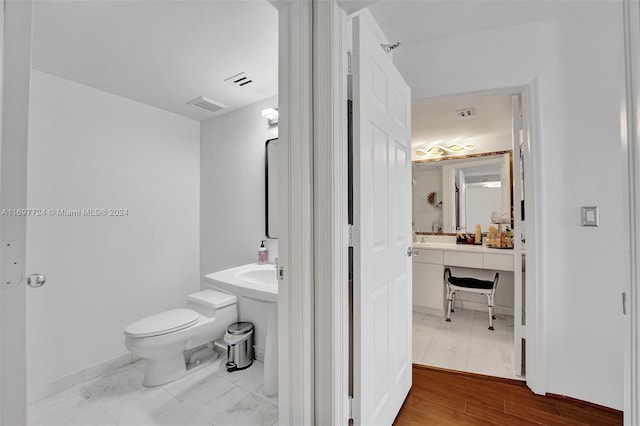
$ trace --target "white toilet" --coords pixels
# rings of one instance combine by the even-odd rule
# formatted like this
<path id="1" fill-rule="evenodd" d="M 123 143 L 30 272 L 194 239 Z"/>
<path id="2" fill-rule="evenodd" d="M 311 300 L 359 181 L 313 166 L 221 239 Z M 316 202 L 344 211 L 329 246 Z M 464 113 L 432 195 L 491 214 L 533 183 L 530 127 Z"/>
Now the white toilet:
<path id="1" fill-rule="evenodd" d="M 145 360 L 146 366 L 144 380 L 144 386 L 156 386 L 168 383 L 184 376 L 187 370 L 185 352 L 198 347 L 209 344 L 214 340 L 223 337 L 228 326 L 237 321 L 237 300 L 236 296 L 212 290 L 206 290 L 188 295 L 187 308 L 170 310 L 144 318 L 125 327 L 125 345 L 133 355 Z"/>

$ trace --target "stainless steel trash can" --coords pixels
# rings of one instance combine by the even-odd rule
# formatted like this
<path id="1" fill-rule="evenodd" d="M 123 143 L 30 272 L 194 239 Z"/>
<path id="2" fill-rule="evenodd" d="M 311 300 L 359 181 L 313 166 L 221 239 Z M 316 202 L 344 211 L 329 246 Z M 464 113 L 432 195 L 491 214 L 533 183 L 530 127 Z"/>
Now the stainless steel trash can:
<path id="1" fill-rule="evenodd" d="M 228 372 L 246 369 L 252 365 L 254 357 L 253 350 L 253 331 L 254 327 L 251 322 L 238 322 L 230 325 L 227 329 L 224 339 L 228 349 L 227 353 L 228 359 L 226 366 Z"/>

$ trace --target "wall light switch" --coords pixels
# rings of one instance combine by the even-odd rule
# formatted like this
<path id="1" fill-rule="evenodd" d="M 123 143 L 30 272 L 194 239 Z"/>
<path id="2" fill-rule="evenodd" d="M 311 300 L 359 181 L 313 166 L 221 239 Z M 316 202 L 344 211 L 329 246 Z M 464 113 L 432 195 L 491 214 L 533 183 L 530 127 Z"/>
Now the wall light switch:
<path id="1" fill-rule="evenodd" d="M 599 208 L 596 206 L 581 206 L 581 225 L 585 227 L 599 227 Z"/>

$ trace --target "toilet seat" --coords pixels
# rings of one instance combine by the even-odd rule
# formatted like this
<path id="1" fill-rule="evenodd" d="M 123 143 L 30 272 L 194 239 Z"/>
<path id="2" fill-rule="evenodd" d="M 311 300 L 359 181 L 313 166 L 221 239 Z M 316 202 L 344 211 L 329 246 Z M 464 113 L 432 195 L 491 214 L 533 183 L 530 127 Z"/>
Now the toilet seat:
<path id="1" fill-rule="evenodd" d="M 167 311 L 146 317 L 133 323 L 125 328 L 125 334 L 131 337 L 139 338 L 156 336 L 170 333 L 185 329 L 195 324 L 199 321 L 200 316 L 195 310 L 181 308 Z"/>

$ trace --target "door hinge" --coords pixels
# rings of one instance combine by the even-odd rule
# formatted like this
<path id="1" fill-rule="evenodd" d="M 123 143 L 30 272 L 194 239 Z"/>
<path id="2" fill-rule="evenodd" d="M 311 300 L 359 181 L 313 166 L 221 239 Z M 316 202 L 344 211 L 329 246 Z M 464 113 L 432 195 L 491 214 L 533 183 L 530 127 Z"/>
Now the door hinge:
<path id="1" fill-rule="evenodd" d="M 623 315 L 626 315 L 627 313 L 626 307 L 627 303 L 627 299 L 626 292 L 622 292 L 622 307 Z"/>
<path id="2" fill-rule="evenodd" d="M 353 398 L 354 397 L 350 396 L 348 398 L 348 407 L 349 411 L 348 416 L 349 414 L 349 420 L 352 420 L 353 418 Z"/>
<path id="3" fill-rule="evenodd" d="M 348 76 L 352 76 L 352 56 L 351 52 L 347 52 L 347 74 Z"/>

